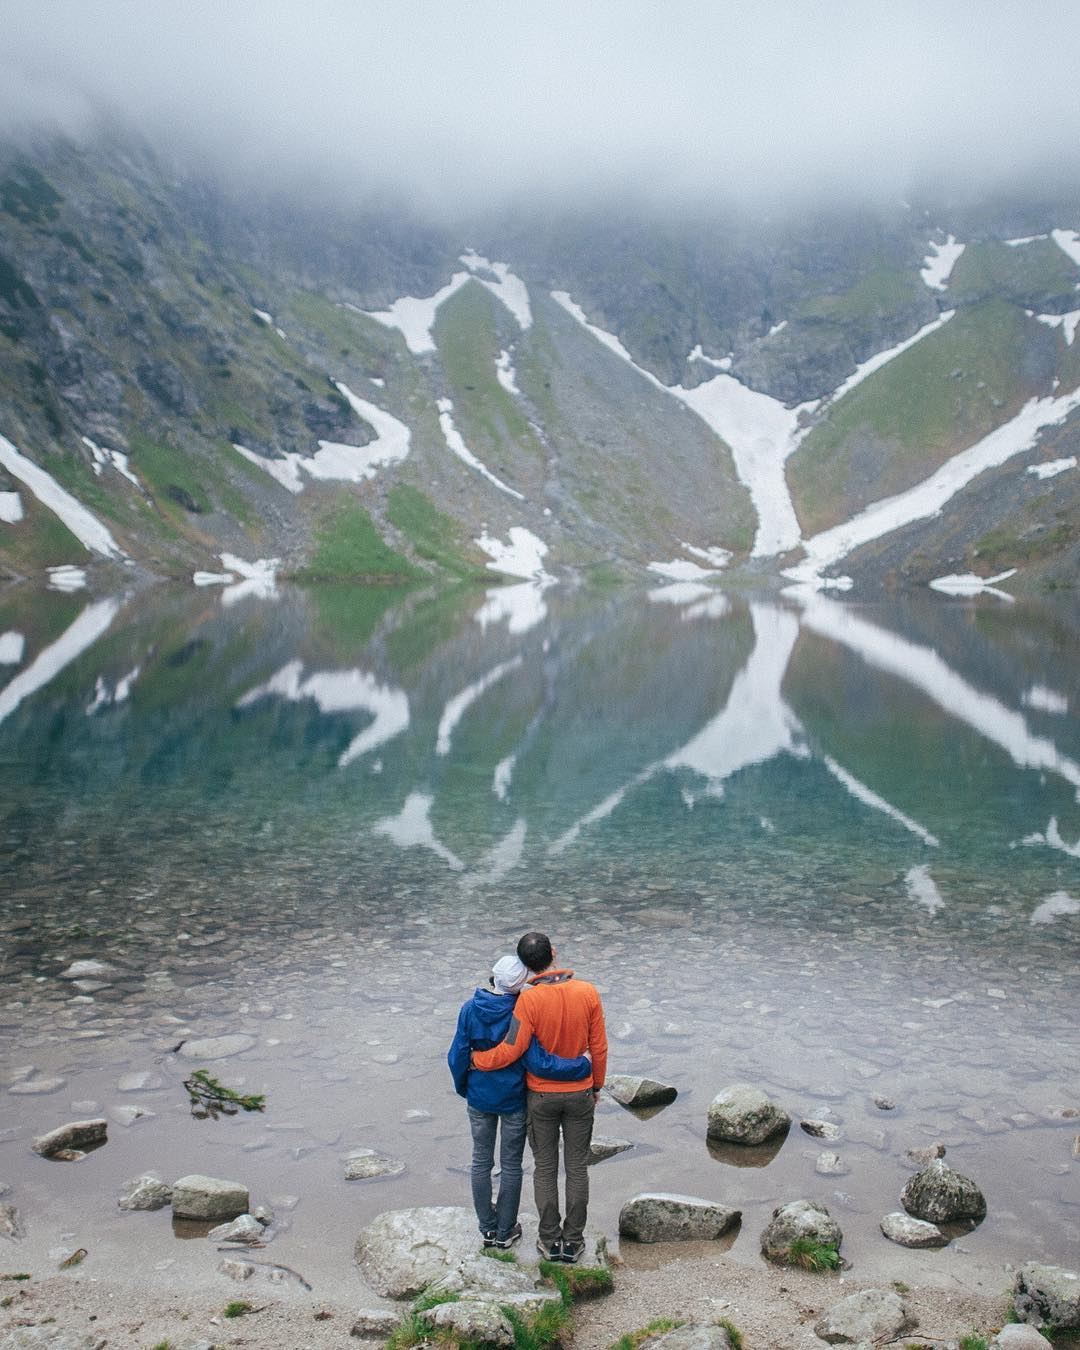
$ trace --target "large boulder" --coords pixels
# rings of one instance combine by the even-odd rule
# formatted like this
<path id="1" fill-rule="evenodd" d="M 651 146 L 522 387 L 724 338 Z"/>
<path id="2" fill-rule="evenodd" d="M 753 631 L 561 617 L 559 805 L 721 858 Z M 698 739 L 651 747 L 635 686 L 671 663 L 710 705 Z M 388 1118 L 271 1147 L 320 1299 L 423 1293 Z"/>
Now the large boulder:
<path id="1" fill-rule="evenodd" d="M 981 1191 L 973 1181 L 956 1172 L 941 1159 L 936 1157 L 910 1179 L 905 1186 L 900 1197 L 903 1207 L 915 1217 L 935 1223 L 950 1222 L 967 1219 L 980 1220 L 986 1216 L 986 1203 Z"/>
<path id="2" fill-rule="evenodd" d="M 455 1341 L 465 1342 L 507 1350 L 514 1345 L 514 1334 L 512 1325 L 496 1303 L 475 1301 L 440 1304 L 425 1314 L 438 1331 L 450 1332 Z"/>
<path id="3" fill-rule="evenodd" d="M 823 1246 L 832 1246 L 838 1249 L 842 1240 L 842 1231 L 825 1207 L 814 1201 L 798 1200 L 778 1207 L 761 1235 L 760 1244 L 762 1254 L 769 1260 L 784 1263 L 788 1262 L 790 1245 L 801 1238 Z"/>
<path id="4" fill-rule="evenodd" d="M 625 1203 L 620 1211 L 618 1223 L 620 1235 L 644 1243 L 667 1241 L 708 1240 L 719 1238 L 741 1220 L 742 1212 L 698 1197 L 664 1193 L 642 1193 Z"/>
<path id="5" fill-rule="evenodd" d="M 918 1322 L 897 1292 L 870 1288 L 851 1294 L 830 1308 L 814 1328 L 815 1335 L 831 1344 L 881 1344 L 893 1340 L 914 1327 Z"/>
<path id="6" fill-rule="evenodd" d="M 610 1075 L 606 1077 L 605 1086 L 610 1095 L 621 1105 L 634 1109 L 665 1105 L 675 1100 L 678 1094 L 675 1087 L 647 1077 L 617 1074 Z"/>
<path id="7" fill-rule="evenodd" d="M 1013 1323 L 1003 1327 L 989 1343 L 992 1350 L 1053 1350 L 1053 1344 L 1033 1326 Z"/>
<path id="8" fill-rule="evenodd" d="M 708 1108 L 707 1135 L 709 1139 L 748 1145 L 760 1144 L 790 1127 L 791 1119 L 788 1113 L 778 1106 L 760 1089 L 750 1084 L 735 1084 L 718 1094 Z"/>
<path id="9" fill-rule="evenodd" d="M 911 1216 L 901 1212 L 893 1212 L 883 1217 L 880 1224 L 882 1233 L 890 1240 L 900 1245 L 911 1248 L 939 1248 L 947 1245 L 949 1240 L 937 1225 Z"/>
<path id="10" fill-rule="evenodd" d="M 31 1150 L 46 1158 L 77 1151 L 106 1142 L 108 1123 L 106 1119 L 96 1118 L 66 1123 L 34 1139 L 31 1144 Z"/>
<path id="11" fill-rule="evenodd" d="M 725 1327 L 715 1324 L 687 1324 L 672 1330 L 648 1338 L 641 1344 L 651 1350 L 713 1350 L 733 1350 L 733 1343 L 729 1333 Z"/>
<path id="12" fill-rule="evenodd" d="M 1021 1267 L 1015 1276 L 1013 1305 L 1020 1322 L 1068 1327 L 1080 1327 L 1080 1274 L 1060 1267 L 1035 1263 L 1029 1263 Z"/>
<path id="13" fill-rule="evenodd" d="M 227 1221 L 249 1211 L 249 1190 L 239 1183 L 191 1173 L 179 1179 L 173 1185 L 172 1205 L 174 1217 L 201 1220 Z"/>

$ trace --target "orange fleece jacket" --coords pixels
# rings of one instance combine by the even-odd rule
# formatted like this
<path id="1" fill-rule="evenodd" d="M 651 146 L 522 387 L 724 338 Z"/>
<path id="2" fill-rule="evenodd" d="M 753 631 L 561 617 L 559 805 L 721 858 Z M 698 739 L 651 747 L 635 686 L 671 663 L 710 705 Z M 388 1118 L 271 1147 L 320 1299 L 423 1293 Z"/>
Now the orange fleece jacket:
<path id="1" fill-rule="evenodd" d="M 569 1058 L 589 1052 L 593 1066 L 591 1079 L 558 1082 L 527 1073 L 526 1080 L 529 1089 L 544 1092 L 573 1092 L 591 1086 L 597 1090 L 604 1085 L 608 1050 L 602 1004 L 598 993 L 591 983 L 575 979 L 571 970 L 549 970 L 531 978 L 519 996 L 504 1041 L 490 1050 L 473 1052 L 472 1064 L 482 1071 L 505 1067 L 523 1055 L 534 1035 L 550 1053 Z"/>

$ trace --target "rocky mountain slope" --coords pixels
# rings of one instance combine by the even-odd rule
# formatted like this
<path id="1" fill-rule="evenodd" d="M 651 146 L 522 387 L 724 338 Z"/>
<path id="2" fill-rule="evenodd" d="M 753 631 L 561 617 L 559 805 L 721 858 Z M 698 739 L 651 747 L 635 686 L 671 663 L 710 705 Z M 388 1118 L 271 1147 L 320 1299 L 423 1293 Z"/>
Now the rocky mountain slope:
<path id="1" fill-rule="evenodd" d="M 957 211 L 899 204 L 888 214 L 853 211 L 783 222 L 715 218 L 687 222 L 553 215 L 429 226 L 391 208 L 359 212 L 246 200 L 177 174 L 141 146 L 118 140 L 87 148 L 61 142 L 0 149 L 0 564 L 16 578 L 86 562 L 206 581 L 227 572 L 256 585 L 276 567 L 300 576 L 410 581 L 431 574 L 542 577 L 568 567 L 596 577 L 647 568 L 669 579 L 697 582 L 739 566 L 813 581 L 847 575 L 862 587 L 928 582 L 948 573 L 1003 574 L 1012 589 L 1074 584 L 1077 575 L 1080 417 L 1080 205 L 1069 201 Z"/>

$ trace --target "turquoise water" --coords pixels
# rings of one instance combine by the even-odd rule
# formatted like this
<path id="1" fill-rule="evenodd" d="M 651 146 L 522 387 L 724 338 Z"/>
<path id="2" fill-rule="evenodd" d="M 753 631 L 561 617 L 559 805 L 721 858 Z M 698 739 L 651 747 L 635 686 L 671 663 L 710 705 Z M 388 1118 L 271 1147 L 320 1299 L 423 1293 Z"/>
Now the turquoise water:
<path id="1" fill-rule="evenodd" d="M 756 1237 L 772 1205 L 809 1194 L 834 1208 L 856 1267 L 993 1284 L 1004 1260 L 1067 1259 L 1080 1239 L 1080 1118 L 1080 1046 L 1076 969 L 1080 932 L 1080 684 L 1075 607 L 923 598 L 872 605 L 674 589 L 601 593 L 523 588 L 416 595 L 331 588 L 223 604 L 219 595 L 165 590 L 113 601 L 15 592 L 0 606 L 0 634 L 23 635 L 19 658 L 0 668 L 0 762 L 5 1130 L 0 1135 L 0 1180 L 19 1178 L 29 1257 L 90 1224 L 98 1248 L 198 1278 L 199 1243 L 176 1244 L 164 1215 L 114 1215 L 111 1192 L 139 1170 L 212 1172 L 249 1181 L 258 1198 L 299 1196 L 273 1256 L 326 1234 L 325 1279 L 349 1280 L 348 1249 L 363 1218 L 400 1203 L 467 1203 L 464 1119 L 442 1061 L 459 1001 L 525 927 L 548 928 L 565 961 L 601 987 L 608 1012 L 613 1070 L 651 1072 L 679 1086 L 679 1101 L 648 1122 L 607 1103 L 596 1127 L 637 1147 L 594 1171 L 593 1217 L 611 1231 L 621 1202 L 645 1188 L 723 1197 L 746 1212 L 733 1255 L 756 1260 Z M 988 1221 L 944 1252 L 904 1254 L 876 1231 L 909 1174 L 902 1151 L 934 1140 L 988 1193 Z M 708 1152 L 704 1111 L 713 1093 L 739 1080 L 760 1082 L 798 1118 L 827 1112 L 841 1127 L 842 1176 L 814 1170 L 823 1147 L 795 1128 L 772 1160 Z M 238 1032 L 254 1038 L 246 1053 L 209 1065 L 217 1075 L 269 1096 L 266 1116 L 199 1124 L 189 1118 L 179 1082 L 191 1065 L 170 1052 L 181 1039 Z M 27 1137 L 72 1115 L 73 1103 L 109 1111 L 132 1102 L 152 1111 L 78 1166 L 25 1162 Z M 344 1154 L 365 1145 L 403 1157 L 407 1173 L 388 1182 L 344 1184 Z M 60 975 L 72 960 L 109 960 L 118 971 L 81 988 Z M 161 1085 L 119 1094 L 119 1075 L 146 1070 Z"/>

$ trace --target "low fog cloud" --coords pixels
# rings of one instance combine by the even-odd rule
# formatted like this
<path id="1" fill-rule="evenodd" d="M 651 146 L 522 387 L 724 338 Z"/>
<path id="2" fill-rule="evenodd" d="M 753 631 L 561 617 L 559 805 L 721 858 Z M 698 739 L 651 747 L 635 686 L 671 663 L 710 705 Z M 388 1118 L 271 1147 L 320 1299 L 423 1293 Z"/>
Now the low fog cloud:
<path id="1" fill-rule="evenodd" d="M 615 193 L 690 206 L 733 199 L 791 200 L 805 195 L 896 196 L 927 180 L 961 193 L 1024 178 L 1052 191 L 1075 171 L 1080 143 L 1080 15 L 1073 0 L 740 0 L 736 3 L 676 0 L 66 0 L 0 0 L 0 131 L 45 124 L 79 136 L 92 133 L 102 117 L 119 118 L 190 163 L 264 185 L 330 191 L 346 200 L 388 187 L 427 209 L 481 208 L 521 196 L 563 202 Z"/>

